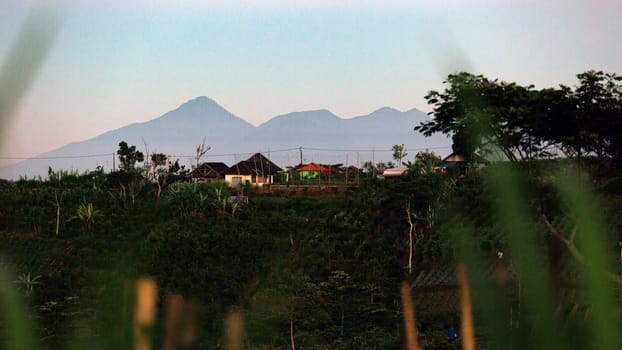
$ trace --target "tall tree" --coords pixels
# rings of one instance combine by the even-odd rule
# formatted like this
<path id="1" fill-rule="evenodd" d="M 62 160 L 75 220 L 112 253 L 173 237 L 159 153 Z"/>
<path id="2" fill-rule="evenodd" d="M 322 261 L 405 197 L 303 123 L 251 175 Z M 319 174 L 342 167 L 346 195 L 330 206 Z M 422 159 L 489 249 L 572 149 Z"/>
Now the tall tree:
<path id="1" fill-rule="evenodd" d="M 141 174 L 141 169 L 136 168 L 136 164 L 144 161 L 144 154 L 140 151 L 138 151 L 134 145 L 130 146 L 124 141 L 120 141 L 117 153 L 120 163 L 120 171 L 117 173 L 110 174 L 111 177 L 116 178 L 120 186 L 122 195 L 125 196 L 126 190 L 128 188 L 132 204 L 134 204 L 137 193 L 144 187 L 144 180 Z"/>
<path id="2" fill-rule="evenodd" d="M 124 141 L 119 142 L 119 148 L 117 152 L 118 157 L 120 162 L 120 169 L 128 173 L 133 172 L 136 168 L 136 163 L 144 162 L 144 154 L 136 149 L 135 145 L 130 146 Z"/>
<path id="3" fill-rule="evenodd" d="M 529 160 L 547 155 L 549 146 L 538 132 L 538 122 L 533 111 L 539 99 L 539 93 L 532 85 L 526 86 L 489 79 L 483 76 L 462 72 L 463 73 L 449 75 L 445 83 L 449 85 L 444 92 L 430 91 L 426 97 L 427 103 L 433 105 L 433 119 L 422 123 L 414 128 L 426 136 L 438 133 L 452 135 L 454 152 L 461 154 L 471 161 L 475 152 L 490 153 L 500 151 L 509 161 Z"/>
<path id="4" fill-rule="evenodd" d="M 150 157 L 151 161 L 147 170 L 147 175 L 149 180 L 155 182 L 157 186 L 156 198 L 158 202 L 161 196 L 162 188 L 166 183 L 168 174 L 167 173 L 168 168 L 167 165 L 167 156 L 161 153 L 152 153 Z"/>
<path id="5" fill-rule="evenodd" d="M 375 173 L 376 169 L 375 164 L 371 161 L 365 161 L 362 167 L 364 172 L 369 175 Z"/>
<path id="6" fill-rule="evenodd" d="M 555 132 L 556 141 L 560 143 L 562 150 L 569 156 L 577 157 L 579 164 L 583 156 L 594 155 L 601 159 L 610 159 L 619 165 L 622 148 L 619 140 L 622 133 L 622 78 L 614 74 L 608 74 L 601 71 L 587 71 L 577 75 L 579 82 L 574 90 L 564 86 L 560 88 L 565 94 L 565 108 L 554 115 L 554 121 L 557 128 Z"/>
<path id="7" fill-rule="evenodd" d="M 413 169 L 417 174 L 425 175 L 430 174 L 434 172 L 435 168 L 441 161 L 440 157 L 431 151 L 421 151 L 416 154 Z"/>
<path id="8" fill-rule="evenodd" d="M 54 199 L 50 202 L 55 206 L 56 210 L 55 231 L 55 236 L 59 237 L 61 218 L 61 214 L 63 203 L 63 198 L 67 190 L 66 190 L 62 184 L 63 171 L 54 171 L 50 166 L 48 169 L 48 180 L 53 190 Z"/>
<path id="9" fill-rule="evenodd" d="M 198 168 L 200 164 L 200 160 L 211 148 L 209 145 L 205 146 L 205 139 L 203 139 L 202 143 L 197 146 L 195 151 L 195 155 L 194 160 L 195 158 L 195 167 Z"/>
<path id="10" fill-rule="evenodd" d="M 398 166 L 402 166 L 402 159 L 404 159 L 407 155 L 406 148 L 404 144 L 397 144 L 392 147 L 394 160 L 398 161 Z"/>
<path id="11" fill-rule="evenodd" d="M 557 88 L 536 89 L 531 85 L 525 86 L 488 79 L 482 76 L 465 73 L 450 75 L 445 83 L 449 85 L 443 92 L 432 91 L 426 96 L 427 102 L 433 106 L 433 119 L 416 126 L 415 130 L 427 136 L 437 133 L 452 135 L 454 152 L 459 153 L 470 159 L 476 151 L 483 152 L 498 150 L 510 161 L 525 161 L 550 156 L 560 150 L 570 157 L 577 157 L 579 164 L 584 156 L 591 155 L 621 165 L 622 147 L 619 136 L 622 132 L 622 77 L 600 71 L 587 71 L 577 75 L 579 82 L 574 88 L 561 85 Z"/>

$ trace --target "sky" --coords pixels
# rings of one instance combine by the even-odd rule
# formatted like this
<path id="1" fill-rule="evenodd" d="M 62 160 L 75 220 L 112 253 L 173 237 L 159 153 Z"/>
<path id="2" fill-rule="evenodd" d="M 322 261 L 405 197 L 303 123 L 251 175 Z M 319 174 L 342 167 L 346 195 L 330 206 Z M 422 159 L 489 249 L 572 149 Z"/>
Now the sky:
<path id="1" fill-rule="evenodd" d="M 447 75 L 459 71 L 467 71 L 502 80 L 545 87 L 575 84 L 575 74 L 591 69 L 622 74 L 622 47 L 619 42 L 622 31 L 622 1 L 534 0 L 304 1 L 269 0 L 259 1 L 112 1 L 24 1 L 6 0 L 0 3 L 0 74 L 11 66 L 7 63 L 25 22 L 34 13 L 55 13 L 59 26 L 50 47 L 3 128 L 0 152 L 0 165 L 13 161 L 2 157 L 29 157 L 133 123 L 153 119 L 198 96 L 208 96 L 231 112 L 255 125 L 259 125 L 274 116 L 291 112 L 325 108 L 343 118 L 365 115 L 386 105 L 404 111 L 415 107 L 429 113 L 424 96 L 431 90 L 440 90 Z M 42 45 L 33 40 L 34 50 Z"/>

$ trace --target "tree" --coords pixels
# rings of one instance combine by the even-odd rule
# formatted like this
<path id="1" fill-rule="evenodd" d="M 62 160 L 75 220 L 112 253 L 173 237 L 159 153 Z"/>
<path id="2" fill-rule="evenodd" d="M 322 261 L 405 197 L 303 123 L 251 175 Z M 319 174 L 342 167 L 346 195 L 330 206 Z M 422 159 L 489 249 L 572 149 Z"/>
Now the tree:
<path id="1" fill-rule="evenodd" d="M 166 185 L 167 177 L 167 172 L 170 167 L 166 167 L 167 163 L 167 156 L 161 153 L 152 153 L 150 157 L 151 161 L 147 170 L 147 175 L 149 180 L 155 182 L 157 186 L 156 198 L 158 202 L 162 191 L 162 187 Z"/>
<path id="2" fill-rule="evenodd" d="M 376 170 L 376 168 L 373 162 L 371 161 L 368 161 L 364 162 L 362 167 L 365 173 L 368 174 L 373 174 Z"/>
<path id="3" fill-rule="evenodd" d="M 328 281 L 320 283 L 321 291 L 325 299 L 330 300 L 332 305 L 330 305 L 333 310 L 338 312 L 337 316 L 338 320 L 338 330 L 339 337 L 343 337 L 346 330 L 346 317 L 351 318 L 351 316 L 346 314 L 346 311 L 350 311 L 352 303 L 352 292 L 353 286 L 351 282 L 351 276 L 346 272 L 342 270 L 336 270 L 331 272 L 331 274 L 328 278 Z"/>
<path id="4" fill-rule="evenodd" d="M 614 74 L 606 74 L 601 71 L 588 71 L 577 75 L 579 83 L 574 92 L 574 101 L 577 108 L 577 118 L 581 123 L 577 137 L 585 139 L 582 143 L 588 152 L 592 152 L 600 158 L 611 155 L 608 148 L 611 143 L 617 141 L 620 136 L 619 130 L 620 114 L 620 96 L 622 93 L 622 88 L 620 84 L 621 77 L 619 77 Z"/>
<path id="5" fill-rule="evenodd" d="M 136 171 L 136 163 L 144 162 L 144 154 L 136 149 L 134 145 L 130 146 L 124 141 L 120 141 L 117 153 L 120 163 L 119 168 L 120 166 L 121 171 L 124 171 L 128 173 Z"/>
<path id="6" fill-rule="evenodd" d="M 573 88 L 561 85 L 557 88 L 536 89 L 531 85 L 526 86 L 493 80 L 463 72 L 449 76 L 445 83 L 449 85 L 443 92 L 431 91 L 426 97 L 427 102 L 434 106 L 432 113 L 433 119 L 420 124 L 414 128 L 426 136 L 438 133 L 452 135 L 454 152 L 462 154 L 470 163 L 475 152 L 493 152 L 498 149 L 509 161 L 517 162 L 549 157 L 560 150 L 570 157 L 576 157 L 579 163 L 584 156 L 593 155 L 620 165 L 622 150 L 619 136 L 622 132 L 622 77 L 597 71 L 587 71 L 577 75 L 579 84 Z"/>
<path id="7" fill-rule="evenodd" d="M 63 198 L 66 191 L 63 187 L 61 183 L 62 183 L 63 172 L 59 171 L 55 172 L 50 166 L 48 169 L 48 179 L 53 189 L 54 198 L 51 202 L 56 208 L 55 234 L 56 238 L 59 236 L 61 219 L 61 214 L 63 203 Z"/>
<path id="8" fill-rule="evenodd" d="M 172 183 L 184 179 L 188 173 L 188 171 L 184 165 L 179 165 L 179 158 L 174 161 L 168 158 L 168 162 L 167 181 L 168 183 Z"/>
<path id="9" fill-rule="evenodd" d="M 130 146 L 124 141 L 119 142 L 119 149 L 117 153 L 120 163 L 120 172 L 110 174 L 110 177 L 117 180 L 121 189 L 121 193 L 124 197 L 128 188 L 131 199 L 133 205 L 137 194 L 144 186 L 144 182 L 140 173 L 140 169 L 136 168 L 136 163 L 143 162 L 144 160 L 144 154 L 136 149 L 134 145 Z"/>
<path id="10" fill-rule="evenodd" d="M 553 112 L 551 118 L 551 131 L 553 140 L 559 144 L 562 151 L 569 157 L 576 157 L 578 162 L 586 155 L 596 155 L 600 160 L 609 159 L 619 166 L 622 152 L 622 145 L 619 136 L 622 132 L 622 78 L 614 74 L 607 74 L 600 71 L 587 71 L 577 75 L 579 83 L 574 89 L 562 85 L 558 91 L 549 92 L 551 108 Z"/>
<path id="11" fill-rule="evenodd" d="M 509 160 L 515 162 L 521 160 L 526 161 L 546 156 L 551 145 L 544 136 L 545 128 L 537 117 L 542 116 L 534 112 L 540 101 L 540 92 L 531 85 L 527 86 L 487 79 L 483 76 L 464 72 L 450 75 L 445 82 L 449 86 L 444 92 L 430 91 L 426 97 L 427 103 L 434 106 L 432 111 L 433 119 L 420 124 L 414 128 L 426 136 L 438 133 L 452 135 L 454 152 L 461 154 L 470 162 L 476 152 L 493 152 L 498 150 Z"/>
<path id="12" fill-rule="evenodd" d="M 194 158 L 196 162 L 194 167 L 198 168 L 200 164 L 200 159 L 212 148 L 208 145 L 207 147 L 205 144 L 205 139 L 203 139 L 202 144 L 198 145 L 195 151 L 195 156 Z"/>
<path id="13" fill-rule="evenodd" d="M 392 163 L 390 162 L 387 163 L 383 162 L 379 162 L 375 165 L 375 169 L 378 173 L 382 174 L 386 169 L 393 168 Z"/>
<path id="14" fill-rule="evenodd" d="M 434 172 L 436 166 L 440 163 L 441 159 L 434 152 L 428 151 L 423 151 L 417 153 L 415 157 L 414 170 L 419 174 L 423 175 L 430 174 Z"/>
<path id="15" fill-rule="evenodd" d="M 394 160 L 398 161 L 398 166 L 402 166 L 402 159 L 406 157 L 408 153 L 406 151 L 406 147 L 402 144 L 397 144 L 392 147 Z"/>

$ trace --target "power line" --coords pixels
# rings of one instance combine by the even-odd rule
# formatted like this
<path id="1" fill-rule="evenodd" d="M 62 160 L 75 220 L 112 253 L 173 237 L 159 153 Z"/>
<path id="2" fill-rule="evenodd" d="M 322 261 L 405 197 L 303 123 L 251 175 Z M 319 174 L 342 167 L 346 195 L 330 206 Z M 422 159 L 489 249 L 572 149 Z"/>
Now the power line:
<path id="1" fill-rule="evenodd" d="M 105 153 L 103 154 L 94 154 L 84 155 L 64 156 L 60 156 L 38 157 L 0 157 L 0 159 L 5 160 L 39 160 L 62 159 L 66 159 L 83 158 L 106 157 L 110 156 L 112 154 L 110 153 Z"/>
<path id="2" fill-rule="evenodd" d="M 261 153 L 265 151 L 260 150 L 259 151 L 245 152 L 226 153 L 218 154 L 214 154 L 206 153 L 203 157 L 207 158 L 210 157 L 220 157 L 233 156 L 248 155 L 252 155 L 256 153 Z M 274 153 L 277 153 L 295 151 L 299 149 L 300 148 L 289 148 L 287 149 L 279 149 L 275 150 L 269 149 L 264 152 Z M 191 157 L 195 157 L 195 155 L 177 155 L 171 154 L 170 157 L 186 158 Z"/>
<path id="3" fill-rule="evenodd" d="M 0 156 L 0 160 L 39 160 L 62 159 L 91 158 L 100 157 L 107 157 L 114 153 L 105 153 L 101 154 L 74 155 L 51 156 L 45 157 L 28 157 L 6 156 Z M 231 156 L 245 154 L 253 154 L 258 152 L 235 152 L 237 153 L 217 154 L 206 154 L 205 156 L 217 157 L 222 156 Z M 268 150 L 272 153 L 277 153 L 298 150 L 298 148 L 291 148 L 290 149 Z M 170 155 L 170 157 L 178 157 L 180 158 L 193 157 L 196 155 Z"/>
<path id="4" fill-rule="evenodd" d="M 323 151 L 330 152 L 387 152 L 393 152 L 392 149 L 385 150 L 381 149 L 340 149 L 320 148 L 302 147 L 303 150 Z M 440 146 L 438 147 L 434 147 L 412 148 L 408 151 L 420 151 L 438 149 L 451 149 L 451 146 Z"/>
<path id="5" fill-rule="evenodd" d="M 331 148 L 301 147 L 297 147 L 291 148 L 273 150 L 271 149 L 265 152 L 276 153 L 299 151 L 309 150 L 309 151 L 330 152 L 367 152 L 371 153 L 380 152 L 392 152 L 392 150 L 374 149 L 353 149 Z M 6 156 L 0 156 L 0 160 L 42 160 L 65 159 L 93 158 L 100 157 L 110 157 L 112 153 L 103 153 L 99 154 L 73 155 L 50 156 L 44 157 L 28 157 Z M 263 152 L 262 151 L 242 152 L 214 154 L 207 153 L 204 157 L 221 157 L 246 155 L 250 155 Z M 419 151 L 439 149 L 451 149 L 450 145 L 443 147 L 433 147 L 415 148 L 409 149 L 412 151 Z M 194 155 L 168 155 L 169 157 L 186 158 L 191 158 L 196 156 Z"/>

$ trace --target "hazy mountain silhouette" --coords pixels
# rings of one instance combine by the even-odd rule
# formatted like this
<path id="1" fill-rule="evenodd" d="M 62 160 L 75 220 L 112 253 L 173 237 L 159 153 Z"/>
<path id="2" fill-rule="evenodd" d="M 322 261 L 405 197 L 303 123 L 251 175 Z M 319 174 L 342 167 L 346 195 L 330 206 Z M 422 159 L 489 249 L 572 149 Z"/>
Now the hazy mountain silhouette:
<path id="1" fill-rule="evenodd" d="M 195 149 L 203 140 L 212 147 L 203 160 L 222 161 L 228 164 L 247 158 L 249 154 L 259 151 L 264 152 L 280 166 L 296 165 L 300 160 L 298 147 L 303 147 L 303 161 L 312 161 L 328 163 L 345 163 L 348 159 L 344 150 L 376 150 L 372 152 L 359 151 L 357 155 L 360 163 L 366 160 L 391 160 L 391 145 L 404 143 L 410 151 L 408 160 L 415 155 L 417 149 L 436 149 L 437 154 L 448 154 L 450 149 L 437 149 L 450 146 L 450 140 L 442 136 L 427 138 L 413 131 L 413 127 L 430 117 L 415 108 L 404 113 L 386 106 L 367 115 L 343 120 L 326 109 L 291 113 L 274 117 L 262 125 L 256 127 L 226 110 L 208 97 L 198 97 L 183 104 L 178 108 L 147 122 L 131 124 L 84 141 L 71 143 L 36 157 L 50 159 L 32 159 L 0 168 L 0 178 L 16 178 L 20 176 L 46 176 L 48 168 L 85 171 L 94 169 L 99 165 L 110 171 L 119 141 L 125 141 L 144 151 L 144 142 L 151 152 L 158 152 L 173 155 L 189 166 Z M 96 157 L 61 159 L 54 157 L 95 155 L 102 154 Z M 356 165 L 354 151 L 349 153 L 350 163 Z M 293 149 L 287 153 L 283 149 Z"/>

